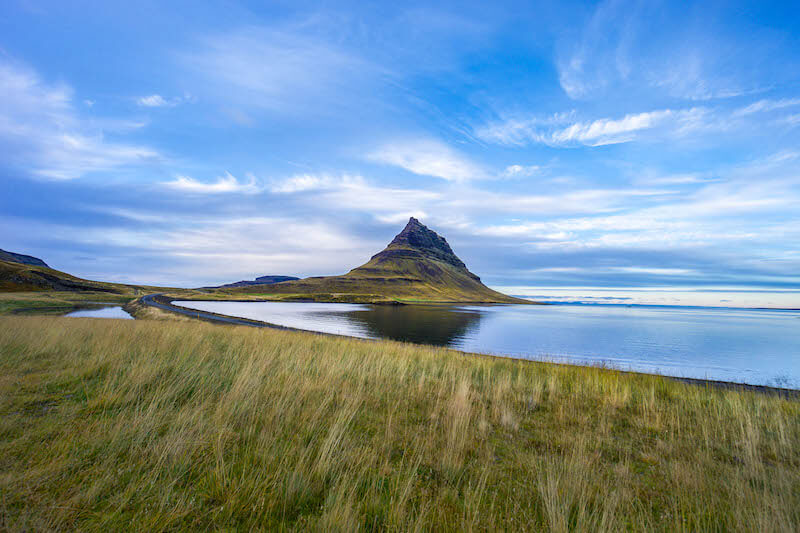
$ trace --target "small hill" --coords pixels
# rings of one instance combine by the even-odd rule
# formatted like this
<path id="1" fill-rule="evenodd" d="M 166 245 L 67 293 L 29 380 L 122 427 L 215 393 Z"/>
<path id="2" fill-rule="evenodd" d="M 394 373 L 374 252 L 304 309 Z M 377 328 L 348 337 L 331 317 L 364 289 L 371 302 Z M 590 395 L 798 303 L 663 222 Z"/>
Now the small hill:
<path id="1" fill-rule="evenodd" d="M 31 256 L 7 251 L 0 249 L 0 261 L 3 261 L 28 265 L 31 265 L 45 267 L 49 266 L 41 259 Z"/>
<path id="2" fill-rule="evenodd" d="M 123 285 L 85 280 L 60 271 L 36 264 L 27 264 L 0 260 L 0 291 L 5 292 L 39 291 L 104 292 L 122 294 L 131 288 Z"/>
<path id="3" fill-rule="evenodd" d="M 259 285 L 268 285 L 288 281 L 297 280 L 301 279 L 293 276 L 273 275 L 268 275 L 255 278 L 255 280 L 244 280 L 240 281 L 213 287 L 202 287 L 205 289 L 215 289 L 232 288 Z"/>
<path id="4" fill-rule="evenodd" d="M 251 286 L 236 288 L 233 292 L 250 293 L 267 293 L 300 299 L 304 298 L 316 300 L 366 302 L 401 301 L 511 303 L 532 303 L 526 300 L 511 297 L 488 288 L 466 266 L 455 254 L 445 239 L 412 217 L 404 228 L 385 249 L 372 257 L 367 263 L 339 276 L 314 277 L 280 283 L 264 287 Z"/>

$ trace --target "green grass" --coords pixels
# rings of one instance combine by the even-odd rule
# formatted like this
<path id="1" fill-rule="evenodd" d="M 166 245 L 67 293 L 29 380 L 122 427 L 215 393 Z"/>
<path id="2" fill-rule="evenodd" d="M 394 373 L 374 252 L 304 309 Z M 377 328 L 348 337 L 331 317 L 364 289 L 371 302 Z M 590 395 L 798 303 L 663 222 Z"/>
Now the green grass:
<path id="1" fill-rule="evenodd" d="M 661 378 L 604 370 L 460 355 L 453 351 L 389 342 L 371 342 L 284 331 L 218 326 L 191 321 L 122 321 L 36 317 L 4 317 L 0 319 L 0 530 L 62 529 L 105 531 L 248 529 L 416 530 L 691 531 L 796 531 L 800 526 L 800 402 L 763 394 L 692 386 Z"/>

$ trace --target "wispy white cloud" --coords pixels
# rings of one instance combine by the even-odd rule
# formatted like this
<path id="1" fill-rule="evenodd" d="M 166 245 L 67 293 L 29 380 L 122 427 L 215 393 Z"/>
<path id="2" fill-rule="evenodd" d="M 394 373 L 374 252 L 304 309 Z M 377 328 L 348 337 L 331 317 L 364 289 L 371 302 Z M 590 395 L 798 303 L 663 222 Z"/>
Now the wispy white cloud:
<path id="1" fill-rule="evenodd" d="M 137 104 L 141 106 L 148 107 L 160 107 L 169 106 L 173 105 L 158 94 L 155 94 L 147 96 L 141 97 L 137 99 Z"/>
<path id="2" fill-rule="evenodd" d="M 791 126 L 795 126 L 799 124 L 800 124 L 800 113 L 798 114 L 794 114 L 783 117 L 782 122 Z"/>
<path id="3" fill-rule="evenodd" d="M 479 125 L 473 130 L 476 137 L 487 142 L 506 145 L 521 146 L 537 143 L 556 147 L 583 146 L 598 146 L 645 140 L 659 140 L 679 138 L 695 133 L 700 133 L 751 130 L 764 124 L 763 118 L 757 115 L 800 105 L 800 99 L 762 99 L 745 106 L 730 110 L 720 106 L 700 106 L 678 109 L 663 109 L 627 114 L 620 118 L 600 118 L 592 120 L 578 120 L 575 112 L 554 114 L 546 117 L 534 116 L 513 116 Z M 789 117 L 780 120 L 791 124 L 793 120 Z"/>
<path id="4" fill-rule="evenodd" d="M 567 144 L 575 141 L 585 144 L 596 145 L 611 144 L 629 141 L 633 138 L 633 133 L 646 129 L 650 129 L 673 117 L 674 113 L 671 109 L 634 114 L 630 114 L 620 119 L 602 119 L 589 122 L 578 122 L 560 130 L 555 131 L 548 136 L 542 136 L 541 141 L 551 145 Z"/>
<path id="5" fill-rule="evenodd" d="M 502 173 L 502 177 L 527 177 L 535 175 L 541 171 L 541 167 L 536 165 L 523 165 L 515 164 L 506 167 Z"/>
<path id="6" fill-rule="evenodd" d="M 464 155 L 437 140 L 428 139 L 424 140 L 403 140 L 383 145 L 368 155 L 369 160 L 380 163 L 399 167 L 415 174 L 435 177 L 451 181 L 463 181 L 484 178 L 488 175 L 485 169 Z"/>
<path id="7" fill-rule="evenodd" d="M 646 206 L 638 200 L 632 202 L 618 201 L 616 212 L 604 212 L 598 208 L 588 211 L 582 216 L 563 216 L 559 218 L 518 220 L 513 222 L 474 227 L 475 234 L 528 242 L 540 248 L 554 249 L 623 247 L 628 248 L 665 249 L 672 247 L 724 246 L 728 247 L 757 241 L 761 243 L 778 243 L 800 238 L 800 230 L 794 229 L 800 222 L 795 206 L 800 204 L 800 183 L 794 163 L 797 153 L 781 152 L 749 164 L 727 169 L 723 178 L 700 183 L 700 187 L 680 194 L 656 197 L 659 201 Z M 598 206 L 598 201 L 592 199 L 588 204 Z M 557 200 L 567 206 L 567 198 Z"/>
<path id="8" fill-rule="evenodd" d="M 401 221 L 411 216 L 426 216 L 426 208 L 441 200 L 442 194 L 435 191 L 382 186 L 371 184 L 361 176 L 346 174 L 338 176 L 327 174 L 301 174 L 273 183 L 271 189 L 274 194 L 300 194 L 315 205 L 326 205 L 333 209 L 340 209 L 350 211 L 358 211 L 371 214 L 377 220 L 384 223 Z"/>
<path id="9" fill-rule="evenodd" d="M 154 149 L 140 145 L 107 141 L 98 123 L 82 118 L 74 106 L 72 88 L 62 84 L 48 84 L 32 69 L 22 65 L 0 62 L 0 129 L 0 142 L 5 162 L 29 169 L 33 175 L 54 179 L 73 179 L 89 173 L 134 166 L 161 161 L 163 157 Z"/>
<path id="10" fill-rule="evenodd" d="M 144 107 L 149 107 L 153 108 L 162 107 L 174 107 L 183 103 L 195 101 L 193 96 L 187 93 L 180 97 L 168 98 L 170 99 L 165 98 L 159 94 L 153 94 L 137 98 L 136 101 L 137 105 Z"/>
<path id="11" fill-rule="evenodd" d="M 755 113 L 772 111 L 777 109 L 781 109 L 800 105 L 800 98 L 792 98 L 790 99 L 777 99 L 779 100 L 762 99 L 747 106 L 736 110 L 733 113 L 734 116 L 745 116 Z"/>
<path id="12" fill-rule="evenodd" d="M 287 194 L 314 191 L 328 190 L 340 188 L 362 187 L 366 185 L 362 176 L 345 174 L 337 176 L 325 173 L 319 174 L 305 173 L 292 176 L 286 179 L 274 181 L 271 187 L 272 193 Z"/>
<path id="13" fill-rule="evenodd" d="M 474 135 L 481 140 L 494 143 L 510 145 L 521 145 L 529 143 L 531 138 L 537 138 L 541 135 L 541 131 L 551 130 L 576 121 L 576 114 L 574 111 L 554 114 L 548 116 L 526 115 L 514 114 L 510 116 L 505 116 L 496 121 L 490 121 L 473 128 Z"/>
<path id="14" fill-rule="evenodd" d="M 442 193 L 434 191 L 415 189 L 407 189 L 369 184 L 365 182 L 348 182 L 339 188 L 323 192 L 319 197 L 320 201 L 340 209 L 366 212 L 381 217 L 397 216 L 411 212 L 422 212 L 442 199 Z"/>
<path id="15" fill-rule="evenodd" d="M 696 270 L 685 268 L 665 268 L 638 266 L 618 266 L 600 267 L 594 266 L 592 267 L 542 267 L 529 270 L 533 272 L 575 273 L 581 272 L 592 274 L 610 273 L 637 274 L 642 274 L 640 273 L 670 276 L 694 274 Z"/>
<path id="16" fill-rule="evenodd" d="M 644 80 L 648 89 L 661 88 L 670 96 L 695 101 L 703 101 L 732 98 L 757 93 L 763 90 L 759 85 L 743 82 L 729 72 L 719 68 L 716 59 L 695 49 L 682 54 L 676 54 L 668 60 L 663 60 L 646 75 Z"/>
<path id="17" fill-rule="evenodd" d="M 777 67 L 777 62 L 767 50 L 785 47 L 779 40 L 763 34 L 756 40 L 742 40 L 728 33 L 720 21 L 727 18 L 714 7 L 694 11 L 662 4 L 621 0 L 607 0 L 596 4 L 591 14 L 582 21 L 575 16 L 575 31 L 564 31 L 557 47 L 556 63 L 560 85 L 568 97 L 577 100 L 605 98 L 610 95 L 649 96 L 655 94 L 697 101 L 727 98 L 758 92 L 771 82 L 766 65 Z"/>
<path id="18" fill-rule="evenodd" d="M 559 44 L 556 60 L 560 86 L 571 99 L 582 99 L 603 91 L 617 80 L 629 78 L 633 69 L 630 49 L 632 40 L 635 36 L 638 11 L 633 5 L 624 9 L 620 1 L 605 1 L 598 4 L 591 15 L 582 23 L 578 23 L 577 32 L 569 32 L 569 38 L 564 37 Z"/>
<path id="19" fill-rule="evenodd" d="M 649 130 L 658 130 L 664 135 L 677 135 L 708 125 L 709 110 L 700 107 L 678 110 L 666 109 L 630 114 L 617 119 L 605 118 L 588 121 L 576 121 L 565 123 L 566 114 L 555 116 L 545 121 L 535 118 L 526 119 L 514 118 L 479 126 L 474 132 L 477 137 L 488 142 L 520 146 L 532 143 L 539 143 L 554 146 L 586 145 L 595 146 L 628 142 L 641 138 L 642 133 Z"/>
<path id="20" fill-rule="evenodd" d="M 388 72 L 386 68 L 372 63 L 332 42 L 318 39 L 301 31 L 252 26 L 227 33 L 210 35 L 185 52 L 178 55 L 179 62 L 191 72 L 202 76 L 205 90 L 213 90 L 228 102 L 236 100 L 237 107 L 255 108 L 278 113 L 328 113 L 360 99 L 355 96 L 361 95 L 360 106 L 370 93 L 364 91 Z"/>
<path id="21" fill-rule="evenodd" d="M 645 169 L 643 170 L 638 170 L 633 174 L 632 179 L 634 183 L 651 186 L 677 185 L 675 186 L 698 184 L 705 184 L 720 180 L 718 174 L 706 172 L 692 172 L 669 174 L 664 174 L 652 169 Z"/>
<path id="22" fill-rule="evenodd" d="M 510 215 L 520 215 L 534 213 L 538 216 L 551 216 L 555 215 L 566 216 L 577 213 L 607 214 L 623 209 L 633 201 L 642 202 L 651 202 L 674 195 L 674 191 L 665 189 L 621 188 L 619 189 L 575 189 L 544 194 L 524 194 L 509 192 L 500 192 L 475 189 L 466 189 L 452 192 L 441 204 L 441 208 L 472 213 L 498 213 Z"/>
<path id="23" fill-rule="evenodd" d="M 613 189 L 574 189 L 545 194 L 513 193 L 472 187 L 465 184 L 448 184 L 434 190 L 426 188 L 401 188 L 374 184 L 359 175 L 301 174 L 273 183 L 270 189 L 273 193 L 290 195 L 295 194 L 316 205 L 325 205 L 331 208 L 364 212 L 372 215 L 381 222 L 400 220 L 404 217 L 429 214 L 438 222 L 453 228 L 466 229 L 472 225 L 465 221 L 477 215 L 535 213 L 546 216 L 582 213 L 610 213 L 620 210 L 634 200 L 646 203 L 674 195 L 674 190 L 641 187 Z"/>
<path id="24" fill-rule="evenodd" d="M 174 180 L 167 182 L 162 182 L 163 186 L 176 190 L 190 193 L 201 194 L 215 194 L 228 193 L 255 194 L 260 192 L 264 189 L 257 182 L 255 178 L 252 174 L 248 174 L 248 181 L 241 182 L 227 171 L 224 176 L 219 177 L 215 182 L 202 182 L 188 176 L 178 175 Z"/>

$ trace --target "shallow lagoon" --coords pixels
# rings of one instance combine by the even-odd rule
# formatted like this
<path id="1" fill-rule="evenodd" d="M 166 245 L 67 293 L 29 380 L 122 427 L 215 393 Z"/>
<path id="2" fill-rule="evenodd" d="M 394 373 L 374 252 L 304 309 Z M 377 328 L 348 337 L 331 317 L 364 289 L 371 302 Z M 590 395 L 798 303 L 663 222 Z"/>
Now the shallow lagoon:
<path id="1" fill-rule="evenodd" d="M 67 313 L 63 316 L 70 317 L 80 317 L 101 318 L 124 319 L 133 319 L 133 317 L 119 306 L 104 306 L 106 307 L 89 308 L 81 309 Z"/>
<path id="2" fill-rule="evenodd" d="M 410 342 L 447 346 L 463 351 L 578 364 L 602 364 L 620 369 L 755 384 L 800 388 L 800 311 L 709 308 L 594 305 L 552 305 L 544 306 L 510 305 L 482 306 L 472 305 L 450 306 L 429 305 L 395 306 L 344 304 L 266 302 L 176 302 L 177 306 L 258 320 L 294 328 L 366 338 L 384 338 Z"/>

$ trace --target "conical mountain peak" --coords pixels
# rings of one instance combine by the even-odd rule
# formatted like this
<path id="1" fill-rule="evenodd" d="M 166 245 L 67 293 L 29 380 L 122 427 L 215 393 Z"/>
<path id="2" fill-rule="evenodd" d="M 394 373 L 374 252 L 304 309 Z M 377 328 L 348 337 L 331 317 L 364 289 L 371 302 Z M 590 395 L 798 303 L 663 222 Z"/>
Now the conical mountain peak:
<path id="1" fill-rule="evenodd" d="M 278 283 L 269 286 L 269 292 L 276 294 L 284 294 L 293 298 L 306 298 L 321 301 L 335 301 L 384 303 L 404 300 L 438 302 L 489 302 L 524 303 L 518 299 L 504 295 L 486 287 L 455 254 L 445 239 L 412 216 L 401 232 L 397 234 L 387 247 L 375 255 L 366 263 L 339 276 L 314 277 Z M 251 287 L 241 287 L 233 290 L 246 291 L 265 290 Z"/>
<path id="2" fill-rule="evenodd" d="M 411 248 L 420 252 L 428 258 L 438 260 L 466 270 L 466 266 L 455 254 L 445 238 L 439 235 L 425 226 L 415 218 L 411 217 L 403 230 L 393 239 L 387 248 Z"/>

